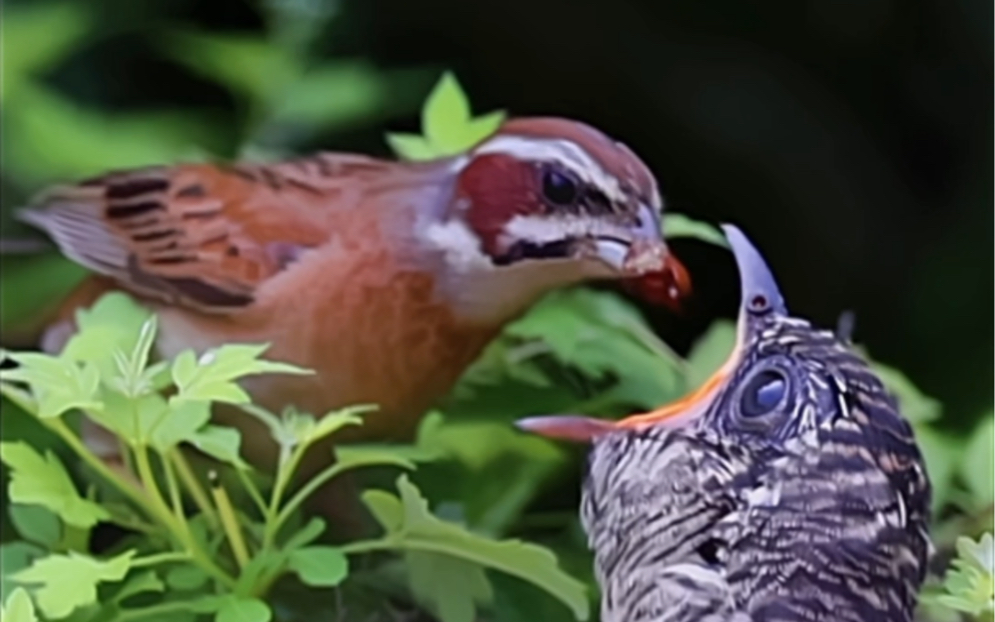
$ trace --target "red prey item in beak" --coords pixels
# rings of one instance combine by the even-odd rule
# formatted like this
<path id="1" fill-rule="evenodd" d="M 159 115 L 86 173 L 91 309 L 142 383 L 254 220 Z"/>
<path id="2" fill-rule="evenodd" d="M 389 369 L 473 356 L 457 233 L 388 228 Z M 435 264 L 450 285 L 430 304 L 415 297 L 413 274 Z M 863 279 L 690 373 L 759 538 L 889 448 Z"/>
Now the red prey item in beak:
<path id="1" fill-rule="evenodd" d="M 681 301 L 691 293 L 692 289 L 690 275 L 681 262 L 672 254 L 668 253 L 663 260 L 663 267 L 659 269 L 650 271 L 638 276 L 627 278 L 622 281 L 623 288 L 638 297 L 652 304 L 667 307 L 674 311 L 681 311 Z"/>

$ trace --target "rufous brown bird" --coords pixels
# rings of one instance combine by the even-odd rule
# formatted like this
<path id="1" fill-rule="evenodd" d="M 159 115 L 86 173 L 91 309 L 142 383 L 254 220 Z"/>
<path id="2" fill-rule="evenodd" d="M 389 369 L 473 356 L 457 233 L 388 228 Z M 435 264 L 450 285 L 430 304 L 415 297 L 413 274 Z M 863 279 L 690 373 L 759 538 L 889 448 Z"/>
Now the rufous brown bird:
<path id="1" fill-rule="evenodd" d="M 576 416 L 531 418 L 520 422 L 521 427 L 551 436 L 592 442 L 581 505 L 581 520 L 595 555 L 596 576 L 602 589 L 602 622 L 910 622 L 931 549 L 928 533 L 930 483 L 910 424 L 900 415 L 898 404 L 866 362 L 838 335 L 789 314 L 772 274 L 760 254 L 739 230 L 728 225 L 725 230 L 738 265 L 742 286 L 737 343 L 727 362 L 698 390 L 678 402 L 615 422 Z"/>
<path id="2" fill-rule="evenodd" d="M 245 386 L 257 404 L 277 412 L 290 405 L 317 415 L 348 405 L 370 403 L 380 407 L 343 440 L 410 438 L 423 412 L 444 395 L 499 330 L 550 289 L 590 279 L 652 278 L 674 300 L 688 287 L 687 273 L 661 240 L 661 196 L 651 171 L 629 148 L 583 123 L 555 118 L 512 118 L 465 154 L 426 162 L 397 162 L 344 153 L 322 153 L 274 164 L 190 164 L 121 171 L 49 190 L 22 214 L 23 219 L 47 232 L 65 255 L 96 273 L 69 297 L 43 339 L 45 350 L 58 350 L 73 331 L 73 311 L 118 288 L 139 297 L 159 314 L 158 354 L 168 358 L 189 347 L 199 351 L 233 342 L 273 344 L 265 356 L 315 370 L 314 376 L 262 376 L 250 378 Z M 254 460 L 274 449 L 262 429 L 245 436 L 244 454 Z"/>

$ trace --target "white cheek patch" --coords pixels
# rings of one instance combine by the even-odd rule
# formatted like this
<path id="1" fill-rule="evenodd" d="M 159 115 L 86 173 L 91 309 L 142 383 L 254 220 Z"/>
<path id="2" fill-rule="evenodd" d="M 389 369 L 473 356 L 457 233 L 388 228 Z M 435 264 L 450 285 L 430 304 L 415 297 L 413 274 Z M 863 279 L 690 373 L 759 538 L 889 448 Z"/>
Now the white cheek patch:
<path id="1" fill-rule="evenodd" d="M 445 263 L 459 273 L 467 273 L 492 269 L 493 265 L 491 260 L 482 250 L 480 240 L 463 221 L 456 219 L 451 219 L 444 222 L 434 223 L 425 228 L 425 239 L 431 248 L 442 253 L 445 258 Z"/>
<path id="2" fill-rule="evenodd" d="M 559 163 L 589 184 L 600 189 L 612 202 L 625 202 L 627 198 L 615 177 L 609 174 L 583 149 L 574 143 L 563 139 L 537 139 L 509 135 L 499 136 L 486 142 L 475 150 L 475 154 L 505 154 L 523 161 L 546 161 Z"/>
<path id="3" fill-rule="evenodd" d="M 630 235 L 625 229 L 604 220 L 581 216 L 561 216 L 553 218 L 546 216 L 515 215 L 505 226 L 502 233 L 512 240 L 525 240 L 536 243 L 546 243 L 574 237 L 600 236 L 627 239 Z"/>

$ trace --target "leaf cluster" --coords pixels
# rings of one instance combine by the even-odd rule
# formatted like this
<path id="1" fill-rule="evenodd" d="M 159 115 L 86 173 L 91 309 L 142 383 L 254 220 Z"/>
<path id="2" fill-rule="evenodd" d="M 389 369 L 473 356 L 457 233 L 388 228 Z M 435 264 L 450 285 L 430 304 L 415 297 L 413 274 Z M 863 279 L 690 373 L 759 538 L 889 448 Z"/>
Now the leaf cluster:
<path id="1" fill-rule="evenodd" d="M 22 441 L 0 443 L 0 458 L 12 475 L 7 489 L 11 518 L 22 540 L 4 544 L 4 602 L 23 619 L 74 620 L 192 619 L 206 614 L 219 622 L 270 620 L 274 612 L 265 598 L 275 582 L 288 574 L 312 589 L 336 587 L 349 576 L 348 556 L 395 550 L 404 556 L 413 597 L 447 621 L 472 620 L 478 603 L 489 603 L 491 592 L 485 569 L 490 568 L 522 578 L 564 602 L 579 619 L 586 618 L 589 605 L 583 584 L 563 572 L 549 550 L 523 542 L 494 540 L 433 516 L 419 489 L 404 476 L 396 481 L 397 494 L 373 489 L 363 498 L 384 529 L 383 537 L 336 546 L 315 543 L 326 529 L 319 518 L 292 530 L 305 500 L 324 483 L 358 467 L 387 466 L 414 470 L 415 464 L 401 452 L 374 447 L 344 447 L 333 464 L 295 488 L 294 472 L 308 448 L 347 425 L 361 425 L 362 406 L 314 417 L 291 409 L 278 416 L 251 405 L 238 380 L 257 374 L 302 374 L 308 371 L 261 358 L 266 346 L 227 345 L 199 355 L 186 351 L 171 361 L 150 362 L 157 320 L 122 294 L 113 292 L 77 317 L 80 329 L 59 357 L 30 352 L 5 352 L 17 366 L 1 373 L 1 392 L 64 441 L 104 486 L 81 492 L 64 462 L 52 451 L 42 453 Z M 209 407 L 221 403 L 245 406 L 247 415 L 262 419 L 281 450 L 272 486 L 260 486 L 257 474 L 239 457 L 240 431 L 210 423 Z M 127 468 L 112 469 L 84 444 L 65 416 L 78 409 L 114 434 L 122 444 Z M 220 477 L 198 478 L 181 448 L 196 448 L 228 467 L 250 499 L 251 507 L 237 507 Z M 86 546 L 95 526 L 111 522 L 137 533 L 117 544 L 114 554 L 93 555 Z M 421 460 L 430 460 L 432 443 L 410 454 Z M 468 591 L 449 589 L 449 580 L 467 580 Z"/>

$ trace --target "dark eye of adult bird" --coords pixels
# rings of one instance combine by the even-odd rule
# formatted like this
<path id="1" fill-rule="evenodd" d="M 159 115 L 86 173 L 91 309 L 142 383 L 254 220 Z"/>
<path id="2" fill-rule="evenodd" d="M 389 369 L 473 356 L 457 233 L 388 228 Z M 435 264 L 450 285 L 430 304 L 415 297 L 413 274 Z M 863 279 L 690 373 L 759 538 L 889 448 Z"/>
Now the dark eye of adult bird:
<path id="1" fill-rule="evenodd" d="M 758 251 L 737 228 L 724 227 L 739 270 L 742 292 L 736 344 L 727 362 L 694 393 L 650 412 L 614 422 L 579 416 L 535 417 L 518 422 L 521 428 L 553 437 L 591 442 L 580 515 L 595 557 L 595 570 L 602 594 L 601 622 L 786 622 L 790 621 L 911 622 L 931 547 L 928 536 L 930 485 L 910 426 L 898 411 L 898 404 L 864 360 L 833 333 L 789 314 L 774 277 Z"/>
<path id="2" fill-rule="evenodd" d="M 542 191 L 545 198 L 554 205 L 563 206 L 573 204 L 576 200 L 578 196 L 578 183 L 572 177 L 565 173 L 552 169 L 545 169 L 542 175 Z"/>

